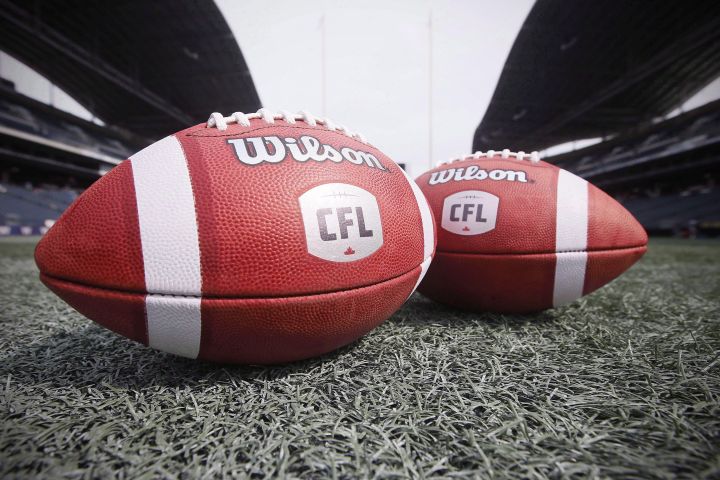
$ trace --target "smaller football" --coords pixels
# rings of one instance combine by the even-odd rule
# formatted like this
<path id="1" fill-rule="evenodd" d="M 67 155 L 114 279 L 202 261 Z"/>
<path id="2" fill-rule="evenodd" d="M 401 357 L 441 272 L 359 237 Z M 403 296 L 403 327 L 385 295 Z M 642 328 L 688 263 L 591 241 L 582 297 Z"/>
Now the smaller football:
<path id="1" fill-rule="evenodd" d="M 443 164 L 421 175 L 417 180 L 431 207 L 437 226 L 437 248 L 435 257 L 419 288 L 420 293 L 439 302 L 464 309 L 505 313 L 530 313 L 566 304 L 605 285 L 633 265 L 647 250 L 647 236 L 642 226 L 624 207 L 601 190 L 576 175 L 540 160 L 536 152 L 529 154 L 504 151 L 476 152 L 468 157 Z"/>

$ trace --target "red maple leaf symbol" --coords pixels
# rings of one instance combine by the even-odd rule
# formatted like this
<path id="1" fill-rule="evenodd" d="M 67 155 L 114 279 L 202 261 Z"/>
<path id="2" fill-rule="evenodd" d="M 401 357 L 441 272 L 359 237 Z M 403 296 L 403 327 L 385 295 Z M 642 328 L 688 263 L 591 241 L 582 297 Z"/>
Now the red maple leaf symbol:
<path id="1" fill-rule="evenodd" d="M 463 229 L 463 231 L 470 231 L 470 230 L 466 225 Z"/>
<path id="2" fill-rule="evenodd" d="M 355 254 L 355 250 L 353 250 L 350 246 L 344 251 L 344 255 L 351 255 Z"/>

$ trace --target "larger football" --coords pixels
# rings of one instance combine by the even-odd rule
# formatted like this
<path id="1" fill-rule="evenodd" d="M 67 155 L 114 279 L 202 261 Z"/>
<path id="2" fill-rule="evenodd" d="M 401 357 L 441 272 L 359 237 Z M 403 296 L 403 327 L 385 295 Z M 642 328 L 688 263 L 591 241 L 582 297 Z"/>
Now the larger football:
<path id="1" fill-rule="evenodd" d="M 319 355 L 355 340 L 389 317 L 412 293 L 432 259 L 435 242 L 432 217 L 423 194 L 398 165 L 363 138 L 343 127 L 306 113 L 292 114 L 261 110 L 254 114 L 212 115 L 207 123 L 188 128 L 153 144 L 123 162 L 85 191 L 68 209 L 37 246 L 35 258 L 44 284 L 78 311 L 115 332 L 152 347 L 183 356 L 220 362 L 279 363 Z"/>

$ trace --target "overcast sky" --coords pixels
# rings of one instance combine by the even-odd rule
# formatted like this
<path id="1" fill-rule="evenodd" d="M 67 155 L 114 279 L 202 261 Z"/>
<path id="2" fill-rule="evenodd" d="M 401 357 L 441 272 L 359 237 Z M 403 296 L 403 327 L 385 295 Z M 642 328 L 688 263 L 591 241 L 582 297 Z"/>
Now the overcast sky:
<path id="1" fill-rule="evenodd" d="M 218 0 L 218 4 L 237 39 L 247 62 L 263 105 L 273 109 L 297 110 L 306 109 L 317 115 L 325 115 L 362 133 L 375 145 L 396 161 L 406 163 L 412 175 L 419 175 L 432 164 L 470 151 L 474 130 L 482 118 L 512 44 L 532 5 L 532 0 L 501 2 L 494 0 L 365 0 L 361 1 L 285 0 Z"/>

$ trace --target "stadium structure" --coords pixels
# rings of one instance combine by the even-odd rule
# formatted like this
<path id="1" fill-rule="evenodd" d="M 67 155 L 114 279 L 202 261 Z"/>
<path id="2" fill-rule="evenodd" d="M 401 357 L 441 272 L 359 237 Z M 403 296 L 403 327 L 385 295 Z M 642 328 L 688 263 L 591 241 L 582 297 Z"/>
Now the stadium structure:
<path id="1" fill-rule="evenodd" d="M 489 106 L 473 138 L 473 151 L 508 147 L 524 151 L 541 150 L 571 141 L 597 139 L 594 145 L 561 154 L 547 156 L 545 160 L 586 178 L 620 200 L 641 222 L 651 234 L 673 234 L 683 236 L 718 235 L 720 227 L 720 100 L 683 113 L 679 111 L 684 102 L 720 75 L 720 3 L 700 2 L 691 8 L 677 2 L 658 2 L 650 8 L 643 2 L 597 2 L 569 8 L 566 2 L 542 0 L 536 2 L 514 43 Z"/>
<path id="2" fill-rule="evenodd" d="M 43 233 L 84 187 L 134 152 L 163 136 L 206 119 L 208 112 L 226 110 L 230 104 L 239 111 L 254 111 L 261 105 L 246 63 L 225 19 L 213 2 L 182 1 L 87 3 L 62 0 L 54 2 L 5 2 L 0 10 L 0 49 L 30 67 L 71 96 L 104 124 L 89 122 L 18 93 L 12 83 L 4 79 L 0 88 L 0 235 Z"/>

